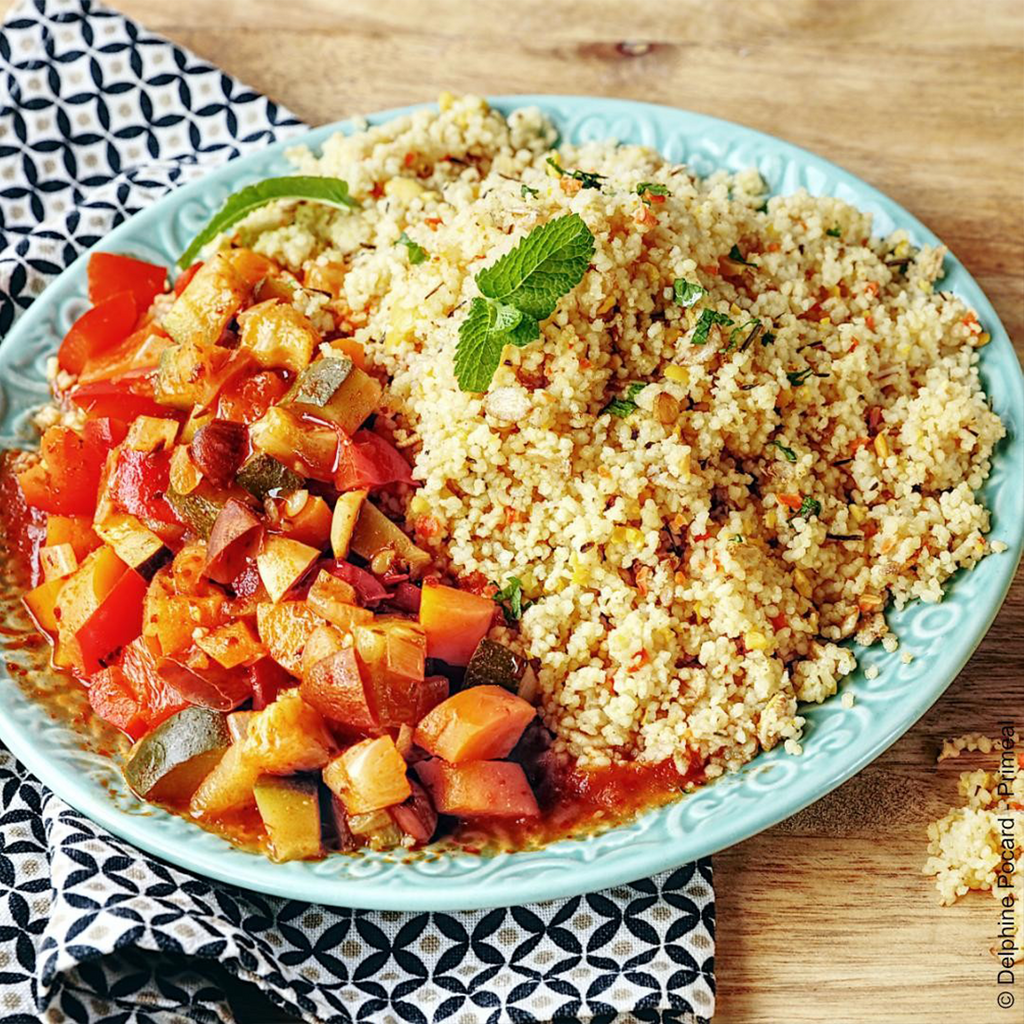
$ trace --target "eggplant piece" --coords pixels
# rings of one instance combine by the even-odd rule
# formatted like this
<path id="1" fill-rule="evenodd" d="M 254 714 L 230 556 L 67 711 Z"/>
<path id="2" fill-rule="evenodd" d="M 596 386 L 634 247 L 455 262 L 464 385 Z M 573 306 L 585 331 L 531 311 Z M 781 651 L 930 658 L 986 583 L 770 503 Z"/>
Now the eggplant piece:
<path id="1" fill-rule="evenodd" d="M 526 668 L 526 661 L 504 644 L 484 638 L 478 645 L 466 668 L 463 687 L 468 688 L 481 685 L 491 685 L 498 686 L 514 694 L 518 694 L 519 683 Z"/>
<path id="2" fill-rule="evenodd" d="M 302 488 L 303 478 L 266 453 L 257 453 L 242 466 L 236 477 L 236 482 L 261 502 L 279 492 L 288 492 Z"/>
<path id="3" fill-rule="evenodd" d="M 297 776 L 283 777 L 261 774 L 256 780 L 253 789 L 257 807 L 267 831 L 270 856 L 276 862 L 303 859 L 319 858 L 322 854 L 322 839 L 317 779 Z"/>
<path id="4" fill-rule="evenodd" d="M 412 795 L 403 803 L 389 808 L 390 815 L 401 830 L 416 844 L 428 844 L 437 830 L 438 816 L 428 793 L 419 783 L 410 780 Z"/>
<path id="5" fill-rule="evenodd" d="M 431 556 L 415 544 L 398 525 L 389 520 L 375 505 L 368 501 L 364 501 L 350 540 L 350 550 L 371 563 L 381 552 L 391 552 L 401 564 L 408 566 L 411 575 L 420 575 L 431 565 Z"/>
<path id="6" fill-rule="evenodd" d="M 210 531 L 207 549 L 206 575 L 217 582 L 227 584 L 237 577 L 244 567 L 246 561 L 254 552 L 260 540 L 263 526 L 262 521 L 248 508 L 235 498 L 226 501 Z"/>
<path id="7" fill-rule="evenodd" d="M 124 767 L 124 775 L 130 787 L 142 797 L 154 801 L 182 805 L 190 799 L 203 780 L 220 760 L 231 741 L 227 720 L 222 713 L 199 707 L 188 707 L 169 718 L 133 746 Z"/>

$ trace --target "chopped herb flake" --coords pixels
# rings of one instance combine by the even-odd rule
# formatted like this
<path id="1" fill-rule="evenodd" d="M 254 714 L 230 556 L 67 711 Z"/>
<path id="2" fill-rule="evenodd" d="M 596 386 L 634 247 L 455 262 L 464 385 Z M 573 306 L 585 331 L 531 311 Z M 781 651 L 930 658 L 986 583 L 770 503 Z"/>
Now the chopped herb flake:
<path id="1" fill-rule="evenodd" d="M 702 345 L 706 343 L 710 329 L 713 325 L 730 326 L 735 322 L 726 315 L 710 309 L 704 308 L 698 320 L 691 341 L 695 345 Z"/>
<path id="2" fill-rule="evenodd" d="M 733 262 L 746 266 L 756 268 L 758 264 L 746 260 L 740 251 L 738 245 L 734 244 L 730 250 L 728 257 Z"/>
<path id="3" fill-rule="evenodd" d="M 740 342 L 748 328 L 752 329 L 743 342 L 742 349 L 746 348 L 760 327 L 762 322 L 758 319 L 752 319 L 741 325 L 733 328 L 729 335 L 729 343 L 726 350 L 730 349 Z"/>
<path id="4" fill-rule="evenodd" d="M 793 449 L 786 446 L 776 439 L 774 439 L 769 442 L 769 446 L 774 446 L 782 453 L 787 461 L 794 464 L 797 460 L 796 452 Z"/>
<path id="5" fill-rule="evenodd" d="M 599 189 L 602 187 L 601 182 L 605 179 L 605 175 L 575 169 L 570 171 L 560 166 L 554 158 L 547 158 L 546 163 L 554 169 L 560 176 L 572 178 L 580 182 L 583 188 L 590 188 Z"/>
<path id="6" fill-rule="evenodd" d="M 684 308 L 692 307 L 705 293 L 705 289 L 700 285 L 680 278 L 673 281 L 674 301 Z"/>
<path id="7" fill-rule="evenodd" d="M 820 515 L 822 508 L 821 502 L 811 497 L 807 496 L 803 500 L 799 509 L 794 512 L 791 518 L 800 517 L 806 518 Z"/>
<path id="8" fill-rule="evenodd" d="M 642 182 L 637 185 L 635 191 L 638 196 L 642 196 L 648 194 L 665 197 L 672 195 L 669 189 L 662 184 L 649 182 Z"/>
<path id="9" fill-rule="evenodd" d="M 807 367 L 802 370 L 787 372 L 786 376 L 790 383 L 794 387 L 799 387 L 806 383 L 811 376 L 815 376 L 821 378 L 827 378 L 827 374 L 816 373 L 812 367 Z"/>
<path id="10" fill-rule="evenodd" d="M 734 535 L 729 538 L 730 543 L 742 543 L 744 539 L 743 535 Z"/>
<path id="11" fill-rule="evenodd" d="M 769 332 L 765 332 L 761 340 L 762 346 L 769 346 L 775 343 L 776 337 L 774 333 Z"/>
<path id="12" fill-rule="evenodd" d="M 400 244 L 406 247 L 410 264 L 414 265 L 418 265 L 424 262 L 428 259 L 428 255 L 424 248 L 409 237 L 407 233 L 403 231 L 396 244 Z"/>
<path id="13" fill-rule="evenodd" d="M 523 613 L 531 606 L 532 602 L 523 599 L 522 593 L 523 585 L 519 577 L 511 576 L 506 578 L 506 587 L 497 591 L 492 598 L 502 609 L 507 624 L 511 626 L 520 620 Z"/>
<path id="14" fill-rule="evenodd" d="M 524 183 L 521 186 L 521 194 L 522 198 L 535 197 L 539 195 L 539 190 L 531 187 Z"/>
<path id="15" fill-rule="evenodd" d="M 837 238 L 841 237 L 841 229 L 837 226 L 826 231 L 826 235 Z"/>
<path id="16" fill-rule="evenodd" d="M 634 399 L 647 385 L 642 383 L 634 382 L 629 385 L 624 396 L 614 399 L 601 409 L 599 416 L 607 413 L 620 418 L 626 418 L 637 410 L 638 406 Z"/>

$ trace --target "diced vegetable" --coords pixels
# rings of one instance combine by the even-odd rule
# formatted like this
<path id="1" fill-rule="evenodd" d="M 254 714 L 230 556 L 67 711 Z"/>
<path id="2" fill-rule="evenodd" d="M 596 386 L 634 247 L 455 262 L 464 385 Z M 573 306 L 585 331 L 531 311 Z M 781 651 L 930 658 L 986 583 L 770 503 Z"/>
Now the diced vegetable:
<path id="1" fill-rule="evenodd" d="M 426 633 L 428 656 L 440 659 L 452 665 L 468 665 L 474 651 L 492 625 L 495 609 L 494 603 L 490 598 L 438 584 L 426 583 L 422 588 L 419 620 Z"/>
<path id="2" fill-rule="evenodd" d="M 410 780 L 412 794 L 404 803 L 390 807 L 389 811 L 395 823 L 416 843 L 421 844 L 429 843 L 437 828 L 438 816 L 428 793 L 419 783 Z"/>
<path id="3" fill-rule="evenodd" d="M 334 744 L 319 711 L 304 701 L 296 690 L 281 693 L 277 700 L 255 715 L 251 721 L 243 747 L 245 757 L 252 760 L 262 772 L 281 775 L 320 770 L 330 761 Z"/>
<path id="4" fill-rule="evenodd" d="M 354 366 L 348 358 L 338 356 L 322 358 L 309 365 L 299 377 L 284 401 L 297 412 L 313 415 L 320 419 L 336 424 L 347 436 L 351 436 L 378 407 L 382 396 L 382 388 L 376 380 Z"/>
<path id="5" fill-rule="evenodd" d="M 454 766 L 435 759 L 419 762 L 415 767 L 420 780 L 427 789 L 438 812 L 468 818 L 501 818 L 514 819 L 532 817 L 539 815 L 539 807 L 522 767 L 515 763 L 499 761 L 474 761 Z"/>
<path id="6" fill-rule="evenodd" d="M 225 327 L 235 317 L 253 285 L 273 264 L 249 252 L 247 262 L 254 265 L 240 268 L 234 254 L 217 253 L 194 274 L 162 319 L 163 326 L 176 342 L 207 348 L 214 346 L 219 340 Z M 253 261 L 262 261 L 263 272 L 254 277 L 258 263 Z"/>
<path id="7" fill-rule="evenodd" d="M 380 851 L 389 850 L 402 844 L 402 830 L 396 825 L 388 809 L 382 809 L 377 811 L 355 815 L 346 815 L 347 830 L 353 837 L 372 849 Z"/>
<path id="8" fill-rule="evenodd" d="M 159 658 L 156 664 L 157 673 L 168 686 L 190 704 L 223 712 L 232 711 L 250 697 L 244 674 L 225 670 L 200 651 L 190 651 L 185 654 Z"/>
<path id="9" fill-rule="evenodd" d="M 78 385 L 87 385 L 100 382 L 129 382 L 135 378 L 144 379 L 157 368 L 162 351 L 174 343 L 169 337 L 155 322 L 149 321 L 126 336 L 122 342 L 91 357 L 78 375 Z M 118 414 L 124 419 L 132 418 L 122 410 Z"/>
<path id="10" fill-rule="evenodd" d="M 320 339 L 318 334 L 308 319 L 293 306 L 271 300 L 249 308 L 239 316 L 241 346 L 263 367 L 280 367 L 297 373 L 307 366 Z"/>
<path id="11" fill-rule="evenodd" d="M 176 439 L 180 424 L 176 420 L 142 415 L 133 420 L 124 441 L 125 447 L 139 452 L 149 452 L 172 447 Z"/>
<path id="12" fill-rule="evenodd" d="M 235 498 L 226 501 L 211 529 L 207 549 L 206 575 L 219 583 L 230 583 L 242 569 L 247 559 L 253 556 L 260 543 L 263 525 L 261 520 L 248 508 Z"/>
<path id="13" fill-rule="evenodd" d="M 124 773 L 129 786 L 138 794 L 150 800 L 181 805 L 188 801 L 200 784 L 220 759 L 231 742 L 225 715 L 202 708 L 188 707 L 172 716 L 137 742 L 124 764 Z"/>
<path id="14" fill-rule="evenodd" d="M 91 677 L 88 692 L 90 706 L 97 716 L 125 733 L 134 740 L 139 739 L 150 727 L 137 698 L 119 667 L 111 666 L 96 673 Z"/>
<path id="15" fill-rule="evenodd" d="M 116 416 L 127 420 L 139 415 L 150 415 L 159 416 L 167 411 L 157 403 L 154 394 L 154 378 L 149 371 L 128 373 L 113 379 L 101 379 L 79 385 L 71 390 L 69 396 L 72 403 L 81 409 L 90 417 Z"/>
<path id="16" fill-rule="evenodd" d="M 364 740 L 347 749 L 324 768 L 323 777 L 326 784 L 343 802 L 349 814 L 363 814 L 401 803 L 411 796 L 412 791 L 406 773 L 406 764 L 389 735 Z"/>
<path id="17" fill-rule="evenodd" d="M 60 578 L 45 582 L 24 594 L 22 599 L 34 620 L 42 630 L 52 637 L 56 637 L 58 633 L 58 622 L 54 612 L 59 594 L 66 580 Z"/>
<path id="18" fill-rule="evenodd" d="M 429 753 L 454 764 L 470 761 L 498 759 L 508 755 L 536 713 L 528 702 L 496 686 L 478 686 L 455 694 L 437 706 L 420 721 L 415 734 L 415 742 Z"/>
<path id="19" fill-rule="evenodd" d="M 267 831 L 271 859 L 277 862 L 321 857 L 322 851 L 320 813 L 317 780 L 308 778 L 261 775 L 256 780 L 253 791 L 258 809 Z"/>
<path id="20" fill-rule="evenodd" d="M 294 680 L 283 667 L 270 657 L 265 657 L 248 668 L 249 683 L 252 693 L 252 705 L 254 711 L 259 711 L 277 699 L 279 692 L 293 684 Z"/>
<path id="21" fill-rule="evenodd" d="M 199 637 L 196 641 L 196 645 L 225 669 L 232 669 L 240 665 L 252 665 L 266 655 L 266 650 L 256 637 L 251 628 L 245 620 L 235 620 Z"/>
<path id="22" fill-rule="evenodd" d="M 166 451 L 143 452 L 122 448 L 117 453 L 114 472 L 108 484 L 110 495 L 115 505 L 124 511 L 145 520 L 177 524 L 178 518 L 165 496 L 170 485 L 169 474 L 171 454 Z"/>
<path id="23" fill-rule="evenodd" d="M 177 517 L 199 536 L 205 538 L 209 537 L 216 522 L 222 511 L 225 501 L 223 494 L 218 492 L 210 485 L 201 483 L 188 493 L 182 493 L 175 489 L 171 481 L 173 467 L 169 465 L 168 474 L 169 485 L 164 496 Z"/>
<path id="24" fill-rule="evenodd" d="M 173 448 L 169 469 L 169 478 L 170 488 L 180 496 L 186 496 L 192 493 L 202 482 L 203 478 L 198 466 L 192 461 L 187 445 L 180 445 Z M 172 504 L 176 512 L 180 516 L 180 510 Z"/>
<path id="25" fill-rule="evenodd" d="M 264 416 L 250 427 L 250 442 L 255 450 L 270 456 L 302 476 L 306 476 L 329 482 L 333 480 L 338 446 L 338 437 L 335 430 L 299 420 L 294 414 L 278 406 L 270 407 Z"/>
<path id="26" fill-rule="evenodd" d="M 308 495 L 297 512 L 291 513 L 288 509 L 288 503 L 285 502 L 285 514 L 278 527 L 288 538 L 313 546 L 319 551 L 329 542 L 332 522 L 331 509 L 320 495 Z"/>
<path id="27" fill-rule="evenodd" d="M 46 545 L 70 544 L 78 561 L 82 561 L 86 555 L 100 546 L 102 542 L 93 530 L 91 517 L 82 515 L 76 516 L 66 516 L 51 514 L 47 517 L 46 532 Z"/>
<path id="28" fill-rule="evenodd" d="M 519 682 L 526 667 L 526 661 L 503 644 L 484 638 L 480 642 L 467 667 L 464 679 L 464 685 L 467 689 L 483 685 L 498 686 L 513 693 L 518 693 Z"/>
<path id="29" fill-rule="evenodd" d="M 411 467 L 401 454 L 388 442 L 372 431 L 359 430 L 351 437 L 343 432 L 338 433 L 337 464 L 334 479 L 335 484 L 340 491 L 360 489 L 376 490 L 396 483 L 413 484 Z"/>
<path id="30" fill-rule="evenodd" d="M 370 703 L 381 726 L 397 726 L 403 723 L 415 723 L 419 716 L 419 691 L 423 682 L 426 652 L 425 636 L 418 624 L 404 619 L 379 617 L 371 623 L 354 627 L 353 631 L 356 653 L 370 696 Z"/>
<path id="31" fill-rule="evenodd" d="M 258 569 L 262 580 L 272 601 L 278 602 L 285 594 L 305 573 L 319 557 L 319 550 L 308 545 L 286 537 L 276 536 L 269 536 L 264 541 L 262 549 L 256 557 Z"/>
<path id="32" fill-rule="evenodd" d="M 307 600 L 311 608 L 330 622 L 348 633 L 356 626 L 373 621 L 373 613 L 357 605 L 358 596 L 355 587 L 321 569 L 307 596 Z"/>
<path id="33" fill-rule="evenodd" d="M 399 526 L 391 521 L 372 503 L 364 502 L 350 541 L 351 550 L 361 557 L 371 562 L 384 553 L 390 553 L 393 557 L 389 568 L 395 572 L 395 564 L 407 568 L 412 575 L 420 576 L 431 564 L 431 556 L 415 545 Z M 337 500 L 342 501 L 343 496 Z"/>
<path id="34" fill-rule="evenodd" d="M 339 496 L 334 507 L 330 533 L 331 546 L 335 557 L 339 559 L 347 558 L 352 537 L 368 492 L 364 490 L 353 490 Z"/>
<path id="35" fill-rule="evenodd" d="M 385 599 L 388 595 L 386 590 L 376 578 L 369 572 L 348 562 L 340 560 L 334 560 L 324 564 L 324 568 L 332 575 L 352 585 L 357 591 L 360 601 L 365 605 L 374 605 Z"/>
<path id="36" fill-rule="evenodd" d="M 374 732 L 380 727 L 370 703 L 353 649 L 343 648 L 315 663 L 304 676 L 299 688 L 303 698 L 322 713 L 325 717 L 359 732 Z"/>
<path id="37" fill-rule="evenodd" d="M 244 743 L 234 743 L 228 748 L 219 762 L 196 790 L 189 804 L 190 813 L 197 818 L 211 818 L 252 805 L 254 801 L 254 785 L 260 773 L 259 766 L 244 755 Z"/>
<path id="38" fill-rule="evenodd" d="M 304 678 L 317 662 L 333 655 L 346 646 L 346 639 L 344 634 L 331 625 L 324 624 L 317 627 L 309 637 L 303 650 L 301 670 Z"/>
<path id="39" fill-rule="evenodd" d="M 125 564 L 134 569 L 146 579 L 151 579 L 157 570 L 171 558 L 171 554 L 161 539 L 134 516 L 122 513 L 113 513 L 95 526 L 96 534 L 112 548 Z"/>
<path id="40" fill-rule="evenodd" d="M 255 713 L 254 711 L 235 711 L 228 714 L 226 718 L 229 734 L 233 744 L 245 738 L 247 734 L 248 726 Z"/>
<path id="41" fill-rule="evenodd" d="M 280 371 L 266 370 L 253 373 L 249 367 L 227 382 L 219 395 L 216 413 L 218 417 L 246 424 L 250 424 L 262 417 L 271 406 L 279 402 L 289 389 L 287 383 Z"/>
<path id="42" fill-rule="evenodd" d="M 40 568 L 43 570 L 44 580 L 49 581 L 63 578 L 72 574 L 78 568 L 78 561 L 71 543 L 44 546 L 39 549 Z"/>
<path id="43" fill-rule="evenodd" d="M 253 456 L 239 471 L 236 479 L 238 484 L 261 501 L 276 493 L 294 491 L 302 486 L 302 478 L 271 456 L 261 453 Z"/>
<path id="44" fill-rule="evenodd" d="M 75 321 L 62 342 L 57 355 L 59 366 L 70 374 L 79 374 L 90 360 L 119 344 L 132 332 L 136 322 L 137 312 L 135 299 L 129 291 L 120 291 L 102 302 L 95 305 Z"/>
<path id="45" fill-rule="evenodd" d="M 150 729 L 158 725 L 188 705 L 184 696 L 163 677 L 158 670 L 156 658 L 145 639 L 140 637 L 124 647 L 120 662 L 120 668 L 127 683 L 139 706 L 141 714 Z"/>
<path id="46" fill-rule="evenodd" d="M 43 434 L 40 444 L 41 462 L 18 475 L 18 481 L 28 504 L 47 512 L 63 515 L 91 515 L 95 509 L 100 479 L 107 452 L 123 438 L 123 431 L 115 441 L 109 432 L 110 422 L 96 420 L 86 424 L 82 435 L 67 427 L 53 426 Z"/>
<path id="47" fill-rule="evenodd" d="M 93 253 L 89 259 L 87 271 L 89 295 L 90 302 L 95 306 L 123 291 L 131 291 L 139 314 L 145 313 L 155 297 L 164 290 L 167 276 L 166 268 L 123 255 L 108 253 Z"/>
<path id="48" fill-rule="evenodd" d="M 195 406 L 203 409 L 211 403 L 224 383 L 237 371 L 238 359 L 234 352 L 223 347 L 203 348 L 198 342 L 189 340 L 167 348 L 162 352 L 155 382 L 154 397 L 161 405 L 187 410 Z"/>
<path id="49" fill-rule="evenodd" d="M 196 431 L 190 446 L 191 457 L 206 479 L 217 485 L 226 486 L 233 482 L 236 473 L 244 460 L 248 438 L 247 428 L 243 424 L 215 418 Z"/>
<path id="50" fill-rule="evenodd" d="M 214 628 L 222 621 L 226 598 L 222 593 L 210 590 L 201 594 L 180 595 L 174 587 L 171 575 L 165 570 L 161 570 L 153 578 L 146 593 L 143 608 L 143 633 L 157 652 L 171 656 L 191 646 L 193 631 L 197 628 Z"/>
<path id="51" fill-rule="evenodd" d="M 315 628 L 324 623 L 324 619 L 315 613 L 305 601 L 285 601 L 278 604 L 260 603 L 257 608 L 257 620 L 259 636 L 274 660 L 290 673 L 297 676 L 301 671 L 301 655 L 306 642 Z"/>

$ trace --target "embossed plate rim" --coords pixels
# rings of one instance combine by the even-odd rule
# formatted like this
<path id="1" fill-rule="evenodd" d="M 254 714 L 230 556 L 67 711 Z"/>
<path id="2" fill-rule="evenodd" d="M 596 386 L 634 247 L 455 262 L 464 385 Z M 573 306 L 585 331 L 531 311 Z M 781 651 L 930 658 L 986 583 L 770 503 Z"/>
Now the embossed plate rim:
<path id="1" fill-rule="evenodd" d="M 67 802 L 100 825 L 143 850 L 200 875 L 274 895 L 332 905 L 401 910 L 451 910 L 510 905 L 569 896 L 619 884 L 705 856 L 747 838 L 806 807 L 856 773 L 910 728 L 955 678 L 991 624 L 1012 581 L 1024 539 L 1024 505 L 1005 472 L 1023 461 L 1024 382 L 1009 338 L 985 295 L 955 257 L 949 256 L 946 281 L 979 311 L 994 340 L 982 351 L 982 375 L 1010 432 L 993 459 L 993 476 L 982 492 L 994 516 L 991 537 L 1009 544 L 1008 553 L 986 557 L 971 574 L 958 574 L 944 606 L 913 605 L 892 617 L 898 627 L 922 624 L 933 607 L 964 606 L 970 624 L 912 666 L 901 668 L 899 657 L 874 649 L 860 654 L 861 668 L 842 684 L 859 698 L 854 709 L 839 709 L 839 696 L 803 711 L 809 721 L 804 754 L 796 759 L 776 750 L 759 756 L 743 770 L 627 824 L 581 840 L 563 840 L 541 849 L 483 857 L 461 854 L 416 858 L 409 864 L 387 854 L 276 865 L 158 809 L 128 809 L 131 797 L 114 798 L 85 772 L 74 772 L 75 733 L 55 727 L 43 710 L 8 680 L 6 699 L 0 702 L 0 736 L 24 765 Z M 696 170 L 757 164 L 774 188 L 794 175 L 815 194 L 836 194 L 875 214 L 877 230 L 907 227 L 916 243 L 938 244 L 934 235 L 903 208 L 871 186 L 819 156 L 755 130 L 708 116 L 650 104 L 587 97 L 522 95 L 495 98 L 492 105 L 504 111 L 535 103 L 551 115 L 561 130 L 572 125 L 578 140 L 608 136 L 610 126 L 637 129 L 625 140 L 684 146 Z M 353 130 L 351 118 L 279 143 L 227 165 L 175 191 L 115 229 L 97 248 L 174 258 L 152 239 L 190 204 L 210 208 L 228 189 L 285 168 L 284 151 L 296 145 L 319 146 L 332 132 Z M 31 354 L 32 337 L 57 317 L 66 318 L 84 293 L 85 254 L 60 275 L 22 316 L 0 351 L 0 377 L 22 398 L 4 415 L 5 446 L 23 441 L 24 412 L 39 387 L 11 367 L 19 350 Z M 420 104 L 371 115 L 373 125 L 429 106 Z M 878 680 L 866 681 L 862 669 L 871 663 L 884 668 Z M 902 685 L 885 684 L 886 675 L 905 677 Z M 859 725 L 851 739 L 843 724 Z M 972 605 L 967 593 L 984 590 Z"/>

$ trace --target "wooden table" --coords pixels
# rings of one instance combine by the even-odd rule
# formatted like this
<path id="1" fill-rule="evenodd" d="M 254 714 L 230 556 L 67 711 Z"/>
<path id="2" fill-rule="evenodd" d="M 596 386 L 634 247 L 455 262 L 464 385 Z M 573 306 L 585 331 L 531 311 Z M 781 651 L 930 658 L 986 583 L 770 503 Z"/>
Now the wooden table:
<path id="1" fill-rule="evenodd" d="M 443 89 L 489 94 L 535 92 L 594 94 L 660 102 L 735 120 L 814 149 L 884 190 L 940 235 L 978 279 L 1024 353 L 1024 5 L 1018 0 L 833 0 L 666 0 L 648 5 L 605 0 L 347 0 L 174 0 L 110 0 L 113 5 L 275 98 L 311 124 L 435 97 Z M 930 880 L 921 877 L 926 825 L 955 799 L 957 762 L 933 763 L 942 737 L 975 730 L 992 734 L 998 722 L 1024 709 L 1024 579 L 1019 575 L 1010 599 L 974 658 L 938 704 L 890 751 L 837 791 L 787 822 L 714 858 L 718 899 L 718 1013 L 719 1024 L 796 1022 L 1010 1021 L 1024 1004 L 1024 990 L 1017 986 L 1018 1011 L 999 1010 L 992 946 L 997 907 L 989 895 L 974 894 L 951 909 L 939 909 Z"/>

